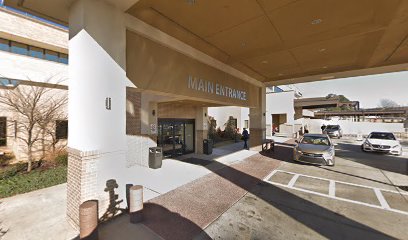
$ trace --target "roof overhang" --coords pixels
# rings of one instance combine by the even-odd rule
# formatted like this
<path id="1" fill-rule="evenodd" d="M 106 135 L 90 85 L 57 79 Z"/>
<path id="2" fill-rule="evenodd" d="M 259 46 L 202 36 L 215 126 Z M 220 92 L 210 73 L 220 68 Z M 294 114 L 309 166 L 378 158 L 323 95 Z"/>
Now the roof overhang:
<path id="1" fill-rule="evenodd" d="M 215 1 L 207 1 L 115 0 L 105 0 L 131 15 L 207 54 L 268 85 L 276 85 L 324 80 L 408 70 L 408 1 L 393 0 L 331 1 L 324 0 L 238 1 L 231 0 Z M 73 0 L 5 0 L 4 4 L 62 24 L 68 24 L 69 7 Z"/>

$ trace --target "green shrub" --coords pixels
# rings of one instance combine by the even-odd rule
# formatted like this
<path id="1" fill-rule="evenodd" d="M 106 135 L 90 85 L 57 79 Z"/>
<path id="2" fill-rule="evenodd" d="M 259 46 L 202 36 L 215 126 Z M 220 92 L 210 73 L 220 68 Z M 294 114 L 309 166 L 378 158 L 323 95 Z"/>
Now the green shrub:
<path id="1" fill-rule="evenodd" d="M 5 167 L 0 170 L 0 180 L 8 178 L 14 176 L 18 173 L 17 168 L 16 166 L 11 165 L 6 167 Z"/>
<path id="2" fill-rule="evenodd" d="M 0 169 L 0 180 L 6 179 L 14 176 L 18 174 L 19 173 L 26 172 L 28 167 L 28 163 L 26 162 L 20 162 L 18 163 L 9 165 Z M 32 170 L 39 168 L 42 164 L 42 162 L 41 160 L 32 163 Z"/>
<path id="3" fill-rule="evenodd" d="M 55 161 L 58 165 L 67 166 L 68 162 L 68 155 L 65 151 L 65 153 L 62 153 L 58 155 L 55 159 Z"/>
<path id="4" fill-rule="evenodd" d="M 57 166 L 59 167 L 42 170 L 43 169 L 36 169 L 29 173 L 21 173 L 11 177 L 4 179 L 0 179 L 0 198 L 9 197 L 14 195 L 32 191 L 64 183 L 67 181 L 67 168 L 63 166 Z"/>

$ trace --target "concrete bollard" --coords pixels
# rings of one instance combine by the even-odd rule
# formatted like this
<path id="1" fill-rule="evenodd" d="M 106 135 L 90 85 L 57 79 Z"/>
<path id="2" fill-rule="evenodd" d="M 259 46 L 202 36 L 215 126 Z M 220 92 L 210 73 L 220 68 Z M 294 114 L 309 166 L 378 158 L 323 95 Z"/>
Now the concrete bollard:
<path id="1" fill-rule="evenodd" d="M 96 200 L 90 200 L 81 204 L 79 209 L 79 213 L 80 235 L 80 239 L 83 240 L 97 240 L 98 238 L 98 201 Z"/>
<path id="2" fill-rule="evenodd" d="M 143 217 L 142 218 L 143 202 L 143 186 L 139 185 L 135 185 L 130 188 L 129 194 L 130 204 L 129 208 L 130 222 L 133 223 L 138 223 L 142 221 Z"/>

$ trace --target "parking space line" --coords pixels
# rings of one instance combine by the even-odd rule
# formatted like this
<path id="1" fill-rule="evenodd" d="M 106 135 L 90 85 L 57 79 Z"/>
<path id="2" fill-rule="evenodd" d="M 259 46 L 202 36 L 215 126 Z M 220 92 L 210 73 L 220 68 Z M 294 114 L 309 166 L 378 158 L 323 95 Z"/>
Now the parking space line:
<path id="1" fill-rule="evenodd" d="M 291 172 L 283 170 L 274 170 L 274 175 L 277 172 L 282 172 L 291 174 L 295 175 L 297 174 L 300 176 L 317 179 L 321 180 L 330 181 L 331 179 L 324 178 L 307 175 L 302 174 L 298 173 Z M 337 183 L 341 183 L 346 185 L 350 185 L 360 187 L 371 189 L 375 188 L 374 187 L 363 185 L 352 183 L 335 180 L 332 181 L 335 181 Z M 379 188 L 379 190 L 380 190 L 384 192 L 388 192 L 400 194 L 408 196 L 408 192 L 402 192 Z M 273 174 L 270 174 L 270 178 L 273 175 Z M 266 180 L 268 179 L 263 179 Z"/>
<path id="2" fill-rule="evenodd" d="M 329 196 L 331 197 L 335 197 L 335 182 L 334 180 L 330 180 L 329 183 Z"/>
<path id="3" fill-rule="evenodd" d="M 382 191 L 391 192 L 401 194 L 400 192 L 389 190 L 372 187 L 356 184 L 339 181 L 317 177 L 296 173 L 280 170 L 273 170 L 268 176 L 264 178 L 264 181 L 274 185 L 283 187 L 303 192 L 320 196 L 342 201 L 370 207 L 407 215 L 408 215 L 408 212 L 392 208 L 389 205 L 382 194 Z M 337 197 L 335 193 L 336 189 L 336 183 L 341 183 L 347 185 L 356 186 L 366 188 L 373 190 L 380 204 L 381 205 L 377 205 L 339 197 Z M 297 187 L 294 186 L 295 183 L 300 176 L 329 181 L 329 194 L 326 194 L 310 190 Z M 278 172 L 282 172 L 294 175 L 288 184 L 284 184 L 268 180 L 274 175 Z"/>
<path id="4" fill-rule="evenodd" d="M 296 182 L 300 175 L 299 174 L 295 174 L 289 182 L 287 186 L 289 187 L 293 187 L 295 183 Z"/>
<path id="5" fill-rule="evenodd" d="M 388 204 L 380 190 L 381 189 L 375 188 L 374 187 L 374 191 L 377 198 L 381 205 L 384 209 L 390 209 L 390 208 L 389 204 Z"/>

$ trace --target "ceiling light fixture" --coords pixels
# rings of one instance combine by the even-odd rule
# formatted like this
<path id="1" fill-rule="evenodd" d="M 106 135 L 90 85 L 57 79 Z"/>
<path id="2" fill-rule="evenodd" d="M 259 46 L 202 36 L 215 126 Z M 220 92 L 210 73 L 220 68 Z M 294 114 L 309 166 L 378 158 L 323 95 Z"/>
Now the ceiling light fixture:
<path id="1" fill-rule="evenodd" d="M 260 63 L 266 64 L 269 62 L 266 60 L 265 60 Z"/>
<path id="2" fill-rule="evenodd" d="M 320 50 L 319 48 L 319 52 L 323 52 L 327 50 L 325 48 L 321 48 Z"/>
<path id="3" fill-rule="evenodd" d="M 279 73 L 278 76 L 283 76 L 284 74 L 283 73 Z"/>
<path id="4" fill-rule="evenodd" d="M 313 25 L 316 25 L 322 23 L 322 19 L 315 19 L 311 21 L 312 26 Z"/>
<path id="5" fill-rule="evenodd" d="M 241 44 L 242 47 L 245 47 L 246 45 L 245 41 L 244 43 L 243 41 Z"/>
<path id="6" fill-rule="evenodd" d="M 329 68 L 326 66 L 321 67 L 324 69 L 325 69 Z"/>

